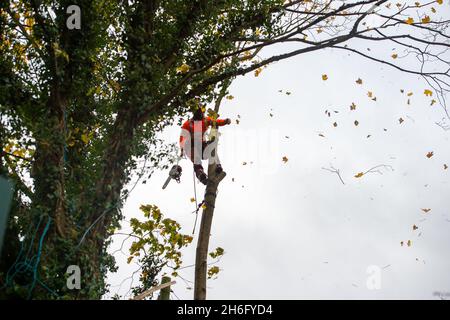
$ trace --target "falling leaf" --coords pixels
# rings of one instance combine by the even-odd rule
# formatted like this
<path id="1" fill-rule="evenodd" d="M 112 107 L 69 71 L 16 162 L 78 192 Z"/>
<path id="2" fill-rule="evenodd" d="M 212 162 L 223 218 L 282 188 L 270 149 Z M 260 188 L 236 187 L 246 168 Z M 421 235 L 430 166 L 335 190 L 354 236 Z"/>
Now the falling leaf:
<path id="1" fill-rule="evenodd" d="M 401 125 L 404 121 L 404 119 L 403 118 L 399 118 L 399 122 Z"/>
<path id="2" fill-rule="evenodd" d="M 440 5 L 444 4 L 443 3 L 443 0 L 436 0 L 436 2 Z"/>
<path id="3" fill-rule="evenodd" d="M 367 138 L 370 138 L 371 137 L 370 133 L 368 136 L 367 134 Z"/>
<path id="4" fill-rule="evenodd" d="M 406 95 L 409 97 L 413 95 L 413 92 L 410 92 Z"/>
<path id="5" fill-rule="evenodd" d="M 268 114 L 270 115 L 268 116 L 273 117 L 273 114 L 271 113 Z"/>
<path id="6" fill-rule="evenodd" d="M 334 122 L 333 125 L 335 127 L 337 127 L 338 123 L 337 125 L 337 122 Z"/>
<path id="7" fill-rule="evenodd" d="M 236 119 L 236 124 L 239 124 L 240 123 L 239 119 Z"/>
<path id="8" fill-rule="evenodd" d="M 207 208 L 206 204 L 202 204 L 201 208 L 204 210 Z"/>
<path id="9" fill-rule="evenodd" d="M 373 96 L 373 92 L 369 91 L 367 94 L 369 98 L 372 98 Z"/>
<path id="10" fill-rule="evenodd" d="M 245 165 L 243 166 L 247 165 L 247 162 L 243 162 L 242 165 Z"/>
<path id="11" fill-rule="evenodd" d="M 414 23 L 414 19 L 411 17 L 409 17 L 405 22 L 410 25 Z"/>
<path id="12" fill-rule="evenodd" d="M 328 80 L 328 76 L 325 74 L 322 75 L 322 80 L 324 81 Z"/>
<path id="13" fill-rule="evenodd" d="M 402 247 L 404 244 L 404 242 L 402 241 L 400 243 Z"/>
<path id="14" fill-rule="evenodd" d="M 285 95 L 286 94 L 287 95 L 291 95 L 291 92 L 290 91 L 286 91 Z"/>
<path id="15" fill-rule="evenodd" d="M 421 210 L 425 213 L 427 213 L 432 209 L 428 208 L 423 208 Z"/>
<path id="16" fill-rule="evenodd" d="M 359 178 L 363 176 L 364 174 L 365 173 L 361 172 L 359 173 L 354 176 L 355 178 Z"/>
<path id="17" fill-rule="evenodd" d="M 357 84 L 362 85 L 363 81 L 361 78 L 358 78 L 356 81 Z"/>
<path id="18" fill-rule="evenodd" d="M 447 170 L 448 168 L 447 164 L 444 164 L 444 170 Z"/>
<path id="19" fill-rule="evenodd" d="M 414 224 L 412 228 L 414 229 L 412 230 L 417 230 L 419 228 L 415 225 Z"/>
<path id="20" fill-rule="evenodd" d="M 356 126 L 360 125 L 359 124 L 359 123 L 356 119 L 354 122 L 355 127 Z"/>
<path id="21" fill-rule="evenodd" d="M 235 99 L 234 98 L 234 96 L 230 95 L 229 94 L 226 98 L 229 100 Z"/>
<path id="22" fill-rule="evenodd" d="M 404 90 L 402 89 L 399 90 L 401 91 L 399 92 L 404 93 Z"/>
<path id="23" fill-rule="evenodd" d="M 288 158 L 285 156 L 283 156 L 282 160 L 285 164 L 286 163 L 288 162 Z"/>
<path id="24" fill-rule="evenodd" d="M 195 198 L 191 198 L 190 201 L 191 203 L 195 202 Z"/>
<path id="25" fill-rule="evenodd" d="M 392 56 L 390 56 L 394 59 L 397 59 L 398 58 L 398 54 L 392 54 Z"/>
<path id="26" fill-rule="evenodd" d="M 286 140 L 287 139 L 291 138 L 289 136 L 285 136 Z"/>
<path id="27" fill-rule="evenodd" d="M 432 151 L 428 152 L 426 156 L 427 158 L 431 158 L 434 154 L 434 153 L 435 152 Z"/>
<path id="28" fill-rule="evenodd" d="M 259 68 L 254 71 L 254 76 L 257 77 L 258 77 L 262 70 L 263 69 Z"/>
<path id="29" fill-rule="evenodd" d="M 432 99 L 430 105 L 433 106 L 437 101 L 434 99 Z"/>
<path id="30" fill-rule="evenodd" d="M 321 137 L 326 137 L 321 133 L 319 133 L 320 138 Z"/>
<path id="31" fill-rule="evenodd" d="M 355 110 L 356 108 L 356 104 L 352 102 L 351 107 L 350 105 L 350 110 Z"/>
<path id="32" fill-rule="evenodd" d="M 424 92 L 425 95 L 428 96 L 432 96 L 433 92 L 431 90 L 427 89 L 425 89 Z"/>
<path id="33" fill-rule="evenodd" d="M 235 178 L 232 178 L 232 182 L 236 181 L 235 180 Z"/>
<path id="34" fill-rule="evenodd" d="M 412 244 L 412 241 L 410 240 L 408 240 L 407 244 L 409 248 Z"/>

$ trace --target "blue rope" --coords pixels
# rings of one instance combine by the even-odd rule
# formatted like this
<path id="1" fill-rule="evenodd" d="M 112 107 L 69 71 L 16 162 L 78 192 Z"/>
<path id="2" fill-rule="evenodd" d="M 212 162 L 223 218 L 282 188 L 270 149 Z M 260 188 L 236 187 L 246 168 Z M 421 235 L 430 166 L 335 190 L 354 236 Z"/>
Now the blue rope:
<path id="1" fill-rule="evenodd" d="M 31 297 L 32 292 L 36 284 L 37 278 L 38 268 L 41 256 L 42 250 L 43 241 L 46 234 L 47 233 L 51 223 L 51 217 L 49 217 L 46 225 L 39 241 L 38 251 L 37 255 L 36 260 L 33 267 L 33 280 L 30 290 L 29 288 L 28 299 L 32 298 Z"/>
<path id="2" fill-rule="evenodd" d="M 39 279 L 38 270 L 41 258 L 44 239 L 51 225 L 51 217 L 49 217 L 46 225 L 40 237 L 39 241 L 37 254 L 36 254 L 29 258 L 36 235 L 42 222 L 43 217 L 41 216 L 34 232 L 31 237 L 31 239 L 28 243 L 28 250 L 27 250 L 25 238 L 21 243 L 21 247 L 15 261 L 6 274 L 5 284 L 0 289 L 2 289 L 12 285 L 15 277 L 19 274 L 29 272 L 31 271 L 33 275 L 32 283 L 27 286 L 29 286 L 27 299 L 30 299 L 33 291 L 37 283 L 38 283 L 49 292 L 57 297 L 60 297 L 57 293 L 49 288 Z M 29 235 L 32 228 L 32 223 L 27 233 Z M 26 254 L 24 254 L 26 250 Z"/>

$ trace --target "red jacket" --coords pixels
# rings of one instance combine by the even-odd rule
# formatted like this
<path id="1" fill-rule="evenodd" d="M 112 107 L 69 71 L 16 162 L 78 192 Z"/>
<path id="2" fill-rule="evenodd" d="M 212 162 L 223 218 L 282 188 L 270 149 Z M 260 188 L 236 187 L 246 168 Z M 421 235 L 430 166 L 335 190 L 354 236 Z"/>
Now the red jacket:
<path id="1" fill-rule="evenodd" d="M 213 125 L 214 121 L 216 122 L 217 126 L 223 126 L 227 124 L 225 119 L 218 119 L 214 120 L 210 117 L 207 117 L 200 121 L 195 121 L 193 119 L 188 120 L 184 122 L 181 128 L 182 128 L 182 132 L 185 130 L 189 132 L 191 136 L 191 140 L 192 138 L 192 134 L 197 131 L 200 132 L 201 129 L 202 138 L 202 141 L 204 141 L 204 137 L 205 133 L 208 128 L 208 127 Z M 180 135 L 180 146 L 183 150 L 186 138 L 186 137 L 182 135 Z"/>

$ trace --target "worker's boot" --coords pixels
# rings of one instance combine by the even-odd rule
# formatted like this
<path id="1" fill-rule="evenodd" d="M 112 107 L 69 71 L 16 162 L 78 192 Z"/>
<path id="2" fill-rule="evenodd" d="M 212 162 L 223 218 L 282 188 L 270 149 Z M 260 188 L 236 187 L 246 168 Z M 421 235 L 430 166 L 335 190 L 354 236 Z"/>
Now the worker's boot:
<path id="1" fill-rule="evenodd" d="M 196 176 L 199 180 L 199 181 L 205 185 L 207 184 L 208 180 L 208 178 L 202 166 L 203 165 L 194 165 L 194 171 L 196 175 Z"/>
<path id="2" fill-rule="evenodd" d="M 215 170 L 216 174 L 221 174 L 219 173 L 223 172 L 223 168 L 222 168 L 221 164 L 217 164 Z"/>

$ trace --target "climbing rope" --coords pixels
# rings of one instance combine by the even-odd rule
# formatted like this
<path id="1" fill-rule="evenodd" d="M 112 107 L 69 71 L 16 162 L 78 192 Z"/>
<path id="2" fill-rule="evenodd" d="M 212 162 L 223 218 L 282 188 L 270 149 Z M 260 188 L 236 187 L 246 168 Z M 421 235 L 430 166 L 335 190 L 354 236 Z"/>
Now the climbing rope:
<path id="1" fill-rule="evenodd" d="M 204 201 L 202 201 L 199 205 L 198 203 L 196 191 L 196 184 L 195 175 L 195 171 L 193 171 L 193 176 L 194 192 L 194 196 L 196 208 L 192 213 L 196 212 L 195 213 L 195 220 L 193 229 L 192 233 L 194 236 L 196 227 L 198 216 L 198 212 L 200 208 L 203 204 Z"/>

